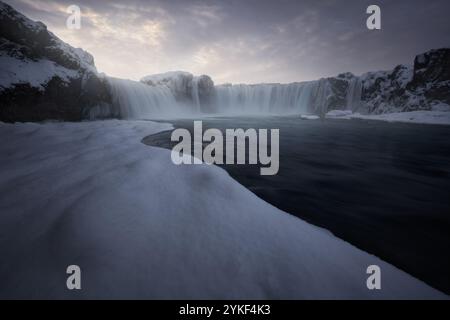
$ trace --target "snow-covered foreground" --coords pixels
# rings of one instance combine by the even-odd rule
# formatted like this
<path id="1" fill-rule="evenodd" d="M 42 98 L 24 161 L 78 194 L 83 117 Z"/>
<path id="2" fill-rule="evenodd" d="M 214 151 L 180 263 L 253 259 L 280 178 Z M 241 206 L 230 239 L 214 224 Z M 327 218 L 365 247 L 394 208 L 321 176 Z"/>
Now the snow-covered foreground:
<path id="1" fill-rule="evenodd" d="M 86 123 L 0 124 L 0 166 L 0 298 L 315 298 L 446 298 L 446 296 L 390 265 L 338 239 L 328 232 L 308 224 L 269 205 L 233 180 L 224 170 L 214 166 L 174 166 L 170 160 L 170 151 L 146 146 L 140 142 L 144 136 L 171 128 L 171 125 L 140 121 L 117 121 L 112 120 Z M 80 265 L 82 272 L 82 288 L 79 292 L 66 290 L 66 267 L 73 264 Z M 382 273 L 382 290 L 369 291 L 366 286 L 366 267 L 373 264 L 380 265 Z"/>
<path id="2" fill-rule="evenodd" d="M 357 119 L 374 120 L 392 122 L 399 122 L 410 123 L 427 124 L 450 125 L 450 111 L 415 111 L 409 112 L 389 113 L 377 115 L 364 115 L 357 113 L 352 114 L 350 111 L 344 111 L 334 110 L 329 112 L 326 116 L 327 118 L 344 119 Z"/>

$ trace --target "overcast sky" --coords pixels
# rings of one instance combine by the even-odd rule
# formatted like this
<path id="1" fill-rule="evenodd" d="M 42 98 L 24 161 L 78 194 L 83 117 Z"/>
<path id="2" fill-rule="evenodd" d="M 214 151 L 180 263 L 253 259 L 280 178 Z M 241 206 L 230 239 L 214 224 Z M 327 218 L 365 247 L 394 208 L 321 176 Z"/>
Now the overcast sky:
<path id="1" fill-rule="evenodd" d="M 32 19 L 44 22 L 52 32 L 73 46 L 82 48 L 94 55 L 98 70 L 112 76 L 138 80 L 145 75 L 175 70 L 183 70 L 198 74 L 209 74 L 216 83 L 238 83 L 287 82 L 311 80 L 348 71 L 358 74 L 381 69 L 390 69 L 400 63 L 411 63 L 415 55 L 433 48 L 450 47 L 450 0 L 399 0 L 377 1 L 355 0 L 238 0 L 220 1 L 162 0 L 158 1 L 118 0 L 90 1 L 84 0 L 54 1 L 32 0 L 5 0 L 11 5 Z M 382 11 L 382 31 L 369 31 L 366 27 L 366 7 L 371 4 L 378 4 Z M 82 10 L 81 30 L 66 29 L 66 8 L 72 4 L 78 5 Z"/>

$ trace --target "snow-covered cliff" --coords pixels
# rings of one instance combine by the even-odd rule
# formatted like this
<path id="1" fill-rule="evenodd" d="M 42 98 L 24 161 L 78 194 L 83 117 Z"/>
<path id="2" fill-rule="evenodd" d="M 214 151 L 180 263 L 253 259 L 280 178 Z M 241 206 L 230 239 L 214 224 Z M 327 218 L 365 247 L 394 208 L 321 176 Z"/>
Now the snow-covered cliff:
<path id="1" fill-rule="evenodd" d="M 399 65 L 391 71 L 377 72 L 369 72 L 360 77 L 363 84 L 362 99 L 367 113 L 376 114 L 424 110 L 450 111 L 450 49 L 440 49 L 428 51 L 415 57 L 414 66 Z"/>
<path id="2" fill-rule="evenodd" d="M 62 41 L 49 31 L 43 23 L 32 21 L 5 3 L 0 2 L 0 99 L 1 103 L 0 112 L 0 121 L 36 121 L 48 119 L 73 120 L 79 120 L 89 117 L 93 109 L 105 107 L 110 103 L 110 95 L 102 75 L 97 73 L 92 55 L 81 49 L 74 48 Z"/>

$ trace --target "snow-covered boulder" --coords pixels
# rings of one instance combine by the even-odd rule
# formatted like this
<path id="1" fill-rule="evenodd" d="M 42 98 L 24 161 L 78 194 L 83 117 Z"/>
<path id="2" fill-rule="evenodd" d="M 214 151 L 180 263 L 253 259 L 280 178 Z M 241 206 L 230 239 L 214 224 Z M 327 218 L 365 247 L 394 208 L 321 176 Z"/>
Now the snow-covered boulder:
<path id="1" fill-rule="evenodd" d="M 214 91 L 214 83 L 210 77 L 206 75 L 195 76 L 189 72 L 181 71 L 173 71 L 164 73 L 145 76 L 140 81 L 145 84 L 152 86 L 165 86 L 169 88 L 177 101 L 181 103 L 194 105 L 198 110 L 205 111 L 209 111 Z"/>
<path id="2" fill-rule="evenodd" d="M 192 90 L 192 84 L 194 76 L 191 73 L 182 71 L 173 71 L 165 73 L 150 75 L 143 77 L 140 81 L 148 85 L 153 86 L 164 85 L 170 88 L 176 95 L 181 97 L 190 95 Z"/>
<path id="3" fill-rule="evenodd" d="M 0 121 L 36 121 L 49 119 L 70 120 L 79 120 L 90 117 L 92 109 L 103 107 L 110 103 L 110 95 L 102 76 L 97 73 L 92 55 L 81 49 L 72 47 L 61 40 L 51 33 L 43 23 L 30 20 L 10 6 L 0 1 L 0 68 L 2 72 L 0 76 L 0 99 L 1 103 L 0 116 Z"/>

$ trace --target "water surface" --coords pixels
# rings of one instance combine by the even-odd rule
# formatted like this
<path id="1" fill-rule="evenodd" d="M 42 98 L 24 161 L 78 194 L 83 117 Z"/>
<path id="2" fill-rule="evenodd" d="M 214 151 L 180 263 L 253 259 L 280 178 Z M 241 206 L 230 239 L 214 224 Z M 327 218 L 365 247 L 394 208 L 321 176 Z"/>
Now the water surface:
<path id="1" fill-rule="evenodd" d="M 446 293 L 450 292 L 450 126 L 440 126 L 392 123 L 358 120 L 301 120 L 297 118 L 273 117 L 269 118 L 203 118 L 203 129 L 250 128 L 280 129 L 280 170 L 276 176 L 260 176 L 259 166 L 249 165 L 223 165 L 230 175 L 257 195 L 280 209 L 318 226 L 324 227 L 339 237 L 368 252 L 376 255 Z M 144 138 L 143 142 L 150 145 L 171 148 L 175 143 L 170 142 L 170 131 Z M 175 127 L 184 127 L 192 131 L 193 120 L 171 120 Z"/>

